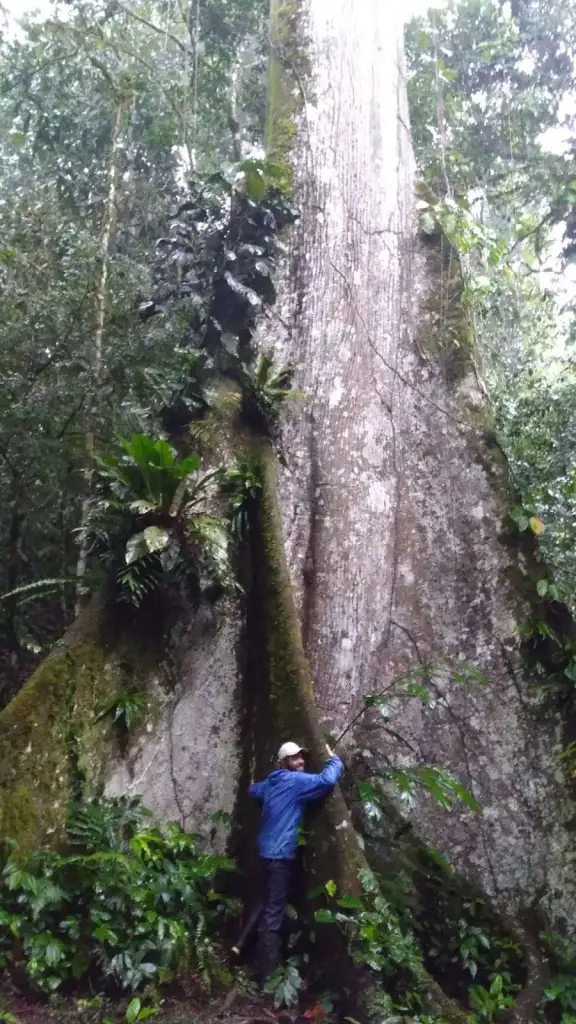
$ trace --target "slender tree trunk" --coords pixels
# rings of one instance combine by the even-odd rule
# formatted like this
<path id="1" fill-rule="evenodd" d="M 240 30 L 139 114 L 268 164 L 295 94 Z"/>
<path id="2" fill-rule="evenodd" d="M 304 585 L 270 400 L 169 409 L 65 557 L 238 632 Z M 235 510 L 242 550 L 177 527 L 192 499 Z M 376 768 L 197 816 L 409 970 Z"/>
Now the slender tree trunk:
<path id="1" fill-rule="evenodd" d="M 187 49 L 185 70 L 186 80 L 182 121 L 183 133 L 182 145 L 186 150 L 190 167 L 193 172 L 196 167 L 197 161 L 196 145 L 197 141 L 198 100 L 198 84 L 200 49 L 200 0 L 189 0 L 186 21 L 190 45 Z M 191 102 L 191 128 L 189 131 L 190 100 Z"/>
<path id="2" fill-rule="evenodd" d="M 438 34 L 435 13 L 432 11 L 431 18 L 433 29 L 435 72 L 436 106 L 436 116 L 441 158 L 441 165 L 446 195 L 452 196 L 453 192 L 447 169 L 446 158 L 446 123 L 442 82 L 440 75 L 440 55 L 438 49 Z"/>
<path id="3" fill-rule="evenodd" d="M 104 213 L 100 247 L 101 266 L 95 304 L 95 325 L 91 388 L 88 403 L 85 442 L 86 466 L 86 490 L 82 505 L 81 526 L 86 524 L 92 488 L 95 435 L 102 379 L 110 251 L 113 232 L 120 157 L 120 149 L 119 145 L 126 99 L 118 99 L 111 134 L 111 149 L 108 176 L 108 189 Z M 77 594 L 76 613 L 78 613 L 87 595 L 85 584 L 88 556 L 88 547 L 86 539 L 82 537 L 76 572 L 77 578 Z"/>
<path id="4" fill-rule="evenodd" d="M 23 506 L 23 495 L 21 481 L 18 476 L 14 474 L 13 483 L 13 497 L 10 508 L 10 512 L 8 536 L 8 554 L 7 593 L 11 594 L 20 584 L 22 558 L 21 553 L 22 531 L 26 516 Z M 17 676 L 21 647 L 16 628 L 16 617 L 18 609 L 18 598 L 8 596 L 4 604 L 4 620 L 9 663 L 9 671 L 12 686 Z"/>
<path id="5" fill-rule="evenodd" d="M 71 574 L 71 566 L 75 549 L 74 543 L 71 535 L 67 516 L 71 490 L 67 483 L 74 471 L 74 466 L 69 464 L 62 479 L 62 487 L 60 497 L 58 513 L 60 575 L 63 580 L 68 578 Z M 71 606 L 69 594 L 66 585 L 62 585 L 59 596 L 59 603 L 61 622 L 60 633 L 62 636 L 69 624 L 74 610 Z"/>

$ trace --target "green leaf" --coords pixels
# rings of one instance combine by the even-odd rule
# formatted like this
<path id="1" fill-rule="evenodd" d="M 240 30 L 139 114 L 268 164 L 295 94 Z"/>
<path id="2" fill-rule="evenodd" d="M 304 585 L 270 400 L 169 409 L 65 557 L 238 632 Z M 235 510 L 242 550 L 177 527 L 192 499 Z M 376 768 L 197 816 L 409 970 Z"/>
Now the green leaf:
<path id="1" fill-rule="evenodd" d="M 479 814 L 481 808 L 473 794 L 464 786 L 447 772 L 435 766 L 419 766 L 414 768 L 401 769 L 387 768 L 380 769 L 378 773 L 381 777 L 391 779 L 398 787 L 401 793 L 405 793 L 410 797 L 414 790 L 415 783 L 420 785 L 431 794 L 438 804 L 445 809 L 451 808 L 454 800 L 458 800 Z"/>
<path id="2" fill-rule="evenodd" d="M 437 230 L 436 220 L 428 209 L 421 214 L 420 221 L 420 225 L 423 232 L 430 235 L 434 234 Z"/>
<path id="3" fill-rule="evenodd" d="M 456 230 L 457 226 L 457 220 L 455 216 L 451 213 L 446 219 L 443 224 L 444 231 L 448 238 L 451 238 L 454 234 Z"/>
<path id="4" fill-rule="evenodd" d="M 261 171 L 257 168 L 251 167 L 245 168 L 245 189 L 247 194 L 252 198 L 258 200 L 262 199 L 266 195 L 267 188 L 265 179 Z"/>
<path id="5" fill-rule="evenodd" d="M 179 475 L 182 477 L 190 475 L 198 470 L 200 466 L 200 456 L 194 453 L 181 460 L 177 467 Z"/>
<path id="6" fill-rule="evenodd" d="M 262 305 L 262 301 L 258 294 L 252 289 L 246 286 L 227 270 L 223 276 L 231 291 L 248 302 L 251 307 L 256 310 L 260 309 Z"/>
<path id="7" fill-rule="evenodd" d="M 327 894 L 332 898 L 336 895 L 337 888 L 336 884 L 334 880 L 330 880 L 326 882 L 324 887 Z"/>
<path id="8" fill-rule="evenodd" d="M 131 536 L 126 543 L 125 560 L 127 565 L 132 564 L 145 556 L 149 553 L 143 531 L 142 531 Z"/>
<path id="9" fill-rule="evenodd" d="M 47 963 L 52 966 L 60 962 L 64 958 L 65 954 L 62 947 L 62 944 L 55 940 L 47 944 L 45 950 L 45 958 Z"/>
<path id="10" fill-rule="evenodd" d="M 493 980 L 490 987 L 490 995 L 500 995 L 503 990 L 503 979 L 501 975 L 497 975 Z"/>
<path id="11" fill-rule="evenodd" d="M 560 756 L 562 760 L 572 761 L 576 760 L 576 741 L 572 741 L 566 748 L 564 748 Z"/>
<path id="12" fill-rule="evenodd" d="M 31 584 L 16 588 L 0 595 L 0 604 L 15 597 L 24 597 L 30 600 L 37 598 L 44 597 L 47 589 L 55 590 L 64 585 L 72 583 L 72 578 L 49 578 L 37 581 Z"/>
<path id="13" fill-rule="evenodd" d="M 345 895 L 337 899 L 337 905 L 344 909 L 362 909 L 363 905 L 362 901 L 359 896 Z"/>
<path id="14" fill-rule="evenodd" d="M 366 694 L 363 698 L 364 703 L 367 708 L 387 705 L 391 700 L 390 694 L 386 693 L 387 694 Z"/>
<path id="15" fill-rule="evenodd" d="M 372 783 L 361 781 L 356 784 L 357 791 L 360 798 L 363 802 L 368 803 L 378 802 L 379 798 L 378 791 Z"/>
<path id="16" fill-rule="evenodd" d="M 548 580 L 544 579 L 537 580 L 536 588 L 537 592 L 540 597 L 544 597 L 548 594 L 549 586 Z"/>
<path id="17" fill-rule="evenodd" d="M 407 682 L 399 688 L 399 694 L 408 698 L 416 698 L 420 700 L 422 704 L 427 705 L 429 704 L 431 697 L 429 690 L 423 684 L 416 682 Z"/>
<path id="18" fill-rule="evenodd" d="M 143 531 L 144 539 L 148 552 L 152 553 L 163 550 L 170 543 L 170 534 L 168 530 L 157 526 L 149 526 Z"/>
<path id="19" fill-rule="evenodd" d="M 139 998 L 135 997 L 130 1002 L 127 1009 L 125 1019 L 128 1024 L 134 1024 L 138 1021 L 142 1004 Z"/>
<path id="20" fill-rule="evenodd" d="M 564 674 L 567 678 L 576 683 L 576 662 L 572 661 L 568 666 L 564 668 Z"/>
<path id="21" fill-rule="evenodd" d="M 327 923 L 331 924 L 335 922 L 335 918 L 333 912 L 325 908 L 320 908 L 315 911 L 314 916 L 315 921 L 319 923 Z"/>
<path id="22" fill-rule="evenodd" d="M 158 507 L 153 503 L 144 499 L 140 499 L 133 502 L 129 505 L 130 510 L 143 515 L 156 509 Z"/>

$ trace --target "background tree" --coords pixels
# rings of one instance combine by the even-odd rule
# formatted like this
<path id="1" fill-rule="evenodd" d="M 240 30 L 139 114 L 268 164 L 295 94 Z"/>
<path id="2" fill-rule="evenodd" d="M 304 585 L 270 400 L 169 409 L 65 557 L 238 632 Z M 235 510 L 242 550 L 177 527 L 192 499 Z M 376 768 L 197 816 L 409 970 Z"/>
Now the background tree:
<path id="1" fill-rule="evenodd" d="M 520 522 L 525 523 L 536 512 L 545 526 L 539 543 L 564 598 L 570 601 L 575 590 L 573 481 L 575 452 L 570 425 L 575 396 L 573 385 L 573 299 L 569 282 L 575 182 L 572 154 L 574 71 L 576 44 L 575 12 L 572 4 L 519 3 L 513 7 L 485 0 L 463 0 L 412 24 L 407 31 L 411 117 L 420 172 L 437 199 L 422 199 L 423 229 L 444 231 L 457 250 L 466 274 L 466 294 L 474 319 L 482 371 L 488 383 L 498 437 L 508 457 L 520 504 L 529 512 Z"/>
<path id="2" fill-rule="evenodd" d="M 24 677 L 37 653 L 50 646 L 70 620 L 75 604 L 75 575 L 89 591 L 85 551 L 78 550 L 76 533 L 90 492 L 93 455 L 118 432 L 137 429 L 169 396 L 182 358 L 174 352 L 172 324 L 146 326 L 147 307 L 137 310 L 150 291 L 156 239 L 163 234 L 189 171 L 212 171 L 241 148 L 251 150 L 262 133 L 265 4 L 205 4 L 181 9 L 170 3 L 131 4 L 71 4 L 66 19 L 31 23 L 20 39 L 5 38 L 0 55 L 3 77 L 0 117 L 4 132 L 0 214 L 4 246 L 0 256 L 5 306 L 1 364 L 3 387 L 0 494 L 10 514 L 2 519 L 0 575 L 5 592 L 45 580 L 58 581 L 2 602 L 2 654 L 6 665 L 5 700 Z"/>

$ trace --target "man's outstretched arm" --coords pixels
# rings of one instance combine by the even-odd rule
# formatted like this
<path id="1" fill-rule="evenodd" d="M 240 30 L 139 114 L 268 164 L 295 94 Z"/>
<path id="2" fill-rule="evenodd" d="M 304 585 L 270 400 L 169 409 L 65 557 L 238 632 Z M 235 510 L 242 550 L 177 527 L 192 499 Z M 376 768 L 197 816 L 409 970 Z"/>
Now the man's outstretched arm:
<path id="1" fill-rule="evenodd" d="M 264 786 L 264 782 L 257 782 L 250 785 L 248 791 L 248 796 L 258 799 L 262 799 L 264 794 L 263 788 Z"/>
<path id="2" fill-rule="evenodd" d="M 330 756 L 320 773 L 316 774 L 302 772 L 294 773 L 294 784 L 301 796 L 307 800 L 317 799 L 329 793 L 334 787 L 343 773 L 344 766 L 340 758 L 327 747 Z"/>

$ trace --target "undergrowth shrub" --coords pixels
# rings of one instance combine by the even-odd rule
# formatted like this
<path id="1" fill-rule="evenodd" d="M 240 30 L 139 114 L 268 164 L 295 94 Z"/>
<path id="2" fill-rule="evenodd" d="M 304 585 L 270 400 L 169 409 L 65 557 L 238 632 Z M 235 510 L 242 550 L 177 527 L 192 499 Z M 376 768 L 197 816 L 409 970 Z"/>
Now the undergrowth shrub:
<path id="1" fill-rule="evenodd" d="M 230 859 L 201 850 L 196 839 L 174 824 L 154 826 L 138 800 L 100 798 L 70 807 L 65 848 L 58 851 L 43 848 L 27 854 L 13 844 L 0 877 L 0 957 L 9 970 L 24 969 L 32 988 L 48 993 L 75 982 L 90 981 L 105 985 L 108 989 L 134 991 L 149 982 L 167 982 L 177 972 L 186 969 L 196 972 L 208 989 L 215 980 L 226 980 L 213 934 L 218 922 L 233 904 L 214 890 L 216 874 L 234 869 Z"/>

